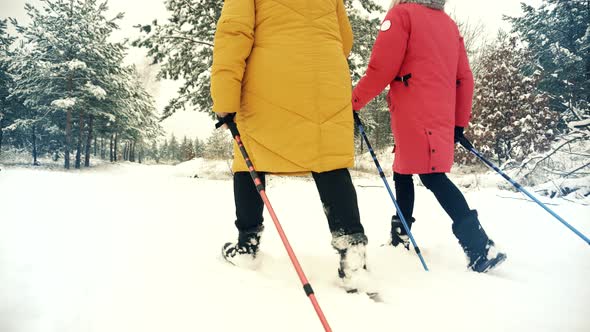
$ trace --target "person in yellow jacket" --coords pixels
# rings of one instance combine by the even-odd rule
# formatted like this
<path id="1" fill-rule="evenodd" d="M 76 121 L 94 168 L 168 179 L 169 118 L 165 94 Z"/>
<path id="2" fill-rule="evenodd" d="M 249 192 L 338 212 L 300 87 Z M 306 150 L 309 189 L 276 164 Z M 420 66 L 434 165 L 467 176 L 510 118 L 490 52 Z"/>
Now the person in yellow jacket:
<path id="1" fill-rule="evenodd" d="M 353 166 L 354 154 L 354 132 L 351 99 L 351 83 L 347 59 L 352 47 L 353 38 L 350 24 L 342 0 L 320 0 L 306 1 L 284 0 L 225 0 L 215 35 L 211 84 L 213 111 L 220 117 L 233 113 L 244 144 L 263 182 L 265 173 L 280 174 L 298 174 L 311 172 L 317 186 L 332 235 L 332 246 L 341 254 L 339 274 L 347 291 L 356 291 L 362 280 L 366 280 L 365 247 L 367 240 L 359 215 L 356 193 L 347 168 Z M 236 145 L 234 143 L 233 179 L 238 241 L 224 244 L 223 253 L 226 260 L 237 265 L 255 261 L 263 228 L 263 204 Z"/>

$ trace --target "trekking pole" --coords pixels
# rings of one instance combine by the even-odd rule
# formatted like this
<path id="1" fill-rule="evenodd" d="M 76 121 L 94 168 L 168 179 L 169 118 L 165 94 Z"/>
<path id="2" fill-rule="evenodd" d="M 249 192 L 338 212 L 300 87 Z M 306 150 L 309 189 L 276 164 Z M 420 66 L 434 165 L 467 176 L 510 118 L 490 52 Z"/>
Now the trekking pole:
<path id="1" fill-rule="evenodd" d="M 303 286 L 304 291 L 310 300 L 326 332 L 332 332 L 331 328 L 316 298 L 310 283 L 307 279 L 301 266 L 290 244 L 266 194 L 264 186 L 250 159 L 241 139 L 236 123 L 234 121 L 235 113 L 231 113 L 223 118 L 218 118 L 219 121 L 216 125 L 216 129 L 226 124 L 229 129 L 238 146 L 241 153 L 245 161 L 257 190 L 261 197 L 272 219 L 287 252 Z"/>
<path id="2" fill-rule="evenodd" d="M 472 153 L 489 167 L 495 171 L 510 183 L 518 190 L 527 196 L 544 209 L 573 232 L 581 238 L 590 245 L 590 239 L 568 223 L 562 218 L 544 204 L 525 189 L 519 184 L 502 171 L 495 165 L 491 162 L 485 158 L 476 150 L 472 144 L 467 138 L 463 137 L 464 138 L 459 139 L 459 143 L 466 149 Z"/>
<path id="3" fill-rule="evenodd" d="M 417 254 L 422 264 L 425 271 L 430 271 L 429 270 L 419 248 L 410 230 L 398 204 L 390 187 L 383 171 L 377 159 L 377 157 L 370 143 L 366 134 L 361 120 L 356 111 L 353 111 L 355 121 L 371 155 L 376 166 L 388 192 L 392 200 L 399 217 L 405 230 L 408 235 Z"/>

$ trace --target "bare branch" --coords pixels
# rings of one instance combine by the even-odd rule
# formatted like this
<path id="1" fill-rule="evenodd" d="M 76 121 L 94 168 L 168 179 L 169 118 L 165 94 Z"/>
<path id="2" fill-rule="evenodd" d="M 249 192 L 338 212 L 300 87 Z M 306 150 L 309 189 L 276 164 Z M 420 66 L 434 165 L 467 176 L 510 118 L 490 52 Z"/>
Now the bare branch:
<path id="1" fill-rule="evenodd" d="M 213 47 L 214 45 L 208 42 L 201 41 L 186 37 L 180 36 L 163 36 L 159 38 L 168 39 L 179 39 L 189 41 L 198 44 L 207 45 L 205 46 Z"/>
<path id="2" fill-rule="evenodd" d="M 564 177 L 567 177 L 584 168 L 590 166 L 590 163 L 588 163 L 586 164 L 581 166 L 571 171 L 564 175 Z"/>
<path id="3" fill-rule="evenodd" d="M 524 175 L 524 177 L 528 177 L 529 175 L 535 171 L 539 164 L 545 160 L 549 159 L 550 157 L 556 153 L 563 147 L 567 145 L 572 142 L 576 141 L 583 138 L 585 136 L 576 136 L 561 144 L 548 153 L 543 156 L 538 157 L 534 157 L 527 160 L 519 167 L 520 169 L 518 173 L 519 174 L 524 169 L 526 165 L 536 158 L 541 158 L 535 164 L 531 170 Z"/>

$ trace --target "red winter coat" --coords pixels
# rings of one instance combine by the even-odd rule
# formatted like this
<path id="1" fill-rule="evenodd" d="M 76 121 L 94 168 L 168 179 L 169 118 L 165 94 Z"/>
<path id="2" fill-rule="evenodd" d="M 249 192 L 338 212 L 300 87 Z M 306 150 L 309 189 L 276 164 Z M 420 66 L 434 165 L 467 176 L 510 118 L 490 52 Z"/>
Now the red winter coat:
<path id="1" fill-rule="evenodd" d="M 353 110 L 359 110 L 389 85 L 390 89 L 388 96 L 392 130 L 395 141 L 395 151 L 394 171 L 401 174 L 419 174 L 449 172 L 453 163 L 454 155 L 454 126 L 466 127 L 470 121 L 473 90 L 473 79 L 462 38 L 454 21 L 443 11 L 429 8 L 422 5 L 406 3 L 395 6 L 387 14 L 375 42 L 367 71 L 354 90 L 352 98 Z"/>

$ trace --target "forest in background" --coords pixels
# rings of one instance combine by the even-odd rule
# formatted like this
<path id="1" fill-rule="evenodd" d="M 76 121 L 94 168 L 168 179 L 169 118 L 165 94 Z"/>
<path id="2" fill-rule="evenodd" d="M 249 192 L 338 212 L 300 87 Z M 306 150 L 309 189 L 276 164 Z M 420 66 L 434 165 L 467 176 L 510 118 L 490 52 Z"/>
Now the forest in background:
<path id="1" fill-rule="evenodd" d="M 107 17 L 107 3 L 95 0 L 43 0 L 40 6 L 25 5 L 31 23 L 22 25 L 10 18 L 0 19 L 0 158 L 5 162 L 14 154 L 29 153 L 32 164 L 38 165 L 41 158 L 63 162 L 64 168 L 90 166 L 91 157 L 113 162 L 123 161 L 176 163 L 199 157 L 218 159 L 231 158 L 230 136 L 218 131 L 206 140 L 165 136 L 159 122 L 179 111 L 195 111 L 210 112 L 209 82 L 215 26 L 223 4 L 222 0 L 167 0 L 168 21 L 136 25 L 142 36 L 131 41 L 111 42 L 110 38 L 123 14 Z M 472 122 L 466 134 L 480 151 L 504 169 L 518 169 L 522 178 L 533 177 L 533 173 L 543 173 L 544 177 L 571 177 L 588 175 L 590 126 L 590 0 L 544 0 L 538 8 L 522 3 L 523 16 L 504 18 L 511 23 L 511 30 L 490 38 L 479 23 L 456 19 L 467 47 L 476 83 Z M 371 0 L 345 0 L 355 37 L 353 52 L 349 59 L 351 75 L 355 83 L 364 72 L 384 9 Z M 177 94 L 160 114 L 146 86 L 150 78 L 142 77 L 138 69 L 123 63 L 126 52 L 133 47 L 145 49 L 150 62 L 158 68 L 158 78 L 182 81 Z M 386 99 L 383 93 L 360 113 L 370 139 L 377 150 L 390 150 L 393 143 Z M 469 165 L 478 162 L 459 148 L 456 163 Z M 361 153 L 367 151 L 357 136 L 357 151 Z M 10 24 L 17 33 L 8 33 Z"/>

